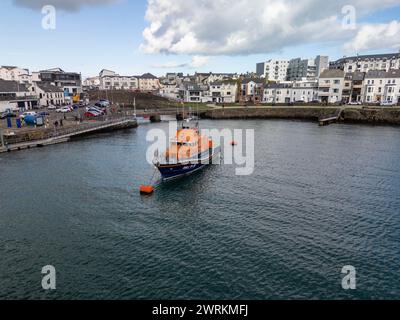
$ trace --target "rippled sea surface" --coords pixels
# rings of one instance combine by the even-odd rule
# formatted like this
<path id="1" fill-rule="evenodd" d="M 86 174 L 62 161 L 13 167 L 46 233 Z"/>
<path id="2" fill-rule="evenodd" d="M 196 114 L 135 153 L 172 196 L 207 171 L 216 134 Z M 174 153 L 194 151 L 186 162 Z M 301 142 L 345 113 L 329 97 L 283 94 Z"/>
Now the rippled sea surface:
<path id="1" fill-rule="evenodd" d="M 185 179 L 162 185 L 152 197 L 141 197 L 138 192 L 139 184 L 148 183 L 154 170 L 145 160 L 147 130 L 168 127 L 167 123 L 141 126 L 137 129 L 98 136 L 46 148 L 0 155 L 0 298 L 17 299 L 370 299 L 400 299 L 400 128 L 351 125 L 337 125 L 321 128 L 314 123 L 283 121 L 204 121 L 201 126 L 211 128 L 254 128 L 256 136 L 256 167 L 253 176 L 235 176 L 235 166 L 215 166 Z M 57 290 L 45 293 L 41 287 L 41 268 L 51 264 L 57 268 Z M 357 268 L 357 290 L 349 292 L 342 289 L 342 268 L 346 264 Z"/>

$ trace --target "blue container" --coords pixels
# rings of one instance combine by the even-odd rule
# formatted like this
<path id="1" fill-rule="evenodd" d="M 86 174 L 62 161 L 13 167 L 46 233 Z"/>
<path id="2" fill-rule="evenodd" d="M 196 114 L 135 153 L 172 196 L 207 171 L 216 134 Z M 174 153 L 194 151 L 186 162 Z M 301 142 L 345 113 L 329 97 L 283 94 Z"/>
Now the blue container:
<path id="1" fill-rule="evenodd" d="M 27 126 L 28 125 L 36 125 L 37 121 L 36 116 L 28 115 L 26 116 L 25 116 L 24 120 Z"/>
<path id="2" fill-rule="evenodd" d="M 12 119 L 8 117 L 7 120 L 7 126 L 8 128 L 12 128 Z"/>

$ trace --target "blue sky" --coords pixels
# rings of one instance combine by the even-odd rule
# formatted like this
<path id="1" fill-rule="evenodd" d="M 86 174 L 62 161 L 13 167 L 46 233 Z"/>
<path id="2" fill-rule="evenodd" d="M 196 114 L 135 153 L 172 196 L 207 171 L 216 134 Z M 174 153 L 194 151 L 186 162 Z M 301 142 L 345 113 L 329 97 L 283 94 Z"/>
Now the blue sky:
<path id="1" fill-rule="evenodd" d="M 253 41 L 265 42 L 265 46 L 250 44 L 248 53 L 229 50 L 214 53 L 215 41 L 224 36 L 222 32 L 211 39 L 206 39 L 203 30 L 196 29 L 202 32 L 202 45 L 193 45 L 192 49 L 176 51 L 171 44 L 157 46 L 165 39 L 160 34 L 161 29 L 154 33 L 155 39 L 149 50 L 144 50 L 139 47 L 147 41 L 142 32 L 152 23 L 159 23 L 157 14 L 148 21 L 144 18 L 149 5 L 146 0 L 134 1 L 120 0 L 113 4 L 90 6 L 84 6 L 78 11 L 57 10 L 57 24 L 55 30 L 48 31 L 41 27 L 42 15 L 40 10 L 15 5 L 12 0 L 3 0 L 0 4 L 0 34 L 1 38 L 0 65 L 16 65 L 28 68 L 32 71 L 46 68 L 59 67 L 69 71 L 79 71 L 85 76 L 95 76 L 104 68 L 114 70 L 121 74 L 132 75 L 150 72 L 159 75 L 174 71 L 192 73 L 196 71 L 205 72 L 238 72 L 255 71 L 255 63 L 272 58 L 293 58 L 297 57 L 310 58 L 318 54 L 329 55 L 332 60 L 353 53 L 345 51 L 343 44 L 352 40 L 341 34 L 332 39 L 319 37 L 305 44 L 296 40 L 296 33 L 282 41 L 275 39 L 268 33 L 260 33 L 259 38 Z M 385 25 L 400 18 L 400 1 L 394 4 L 388 0 L 389 5 L 380 7 L 379 3 L 373 8 L 358 17 L 358 25 Z M 371 41 L 363 44 L 360 53 L 397 52 L 400 37 L 396 24 L 394 28 L 395 43 L 392 36 L 379 47 Z M 175 22 L 185 18 L 185 12 L 176 13 L 172 13 L 161 19 L 163 30 L 177 29 Z M 194 56 L 207 56 L 206 62 L 194 68 L 189 65 Z M 152 9 L 156 10 L 160 0 L 153 0 Z M 171 69 L 161 68 L 164 64 L 177 66 Z M 224 25 L 217 25 L 213 27 L 223 29 Z M 271 40 L 271 49 L 267 46 Z M 255 29 L 259 28 L 255 21 Z M 210 42 L 210 46 L 204 45 Z M 247 38 L 252 36 L 248 33 Z"/>

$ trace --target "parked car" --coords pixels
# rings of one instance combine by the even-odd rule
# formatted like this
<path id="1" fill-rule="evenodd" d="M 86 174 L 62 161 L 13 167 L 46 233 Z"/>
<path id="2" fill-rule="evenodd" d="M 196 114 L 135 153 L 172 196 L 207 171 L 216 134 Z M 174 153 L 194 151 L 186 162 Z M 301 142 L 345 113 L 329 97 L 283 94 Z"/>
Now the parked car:
<path id="1" fill-rule="evenodd" d="M 97 107 L 94 106 L 90 106 L 86 108 L 86 112 L 87 110 L 88 112 L 92 111 L 102 114 L 100 115 L 105 115 L 105 111 Z"/>
<path id="2" fill-rule="evenodd" d="M 349 102 L 348 105 L 361 105 L 362 103 L 358 101 L 351 101 L 353 102 Z"/>
<path id="3" fill-rule="evenodd" d="M 88 118 L 93 118 L 101 116 L 101 113 L 99 113 L 95 111 L 88 111 L 83 115 Z"/>
<path id="4" fill-rule="evenodd" d="M 34 112 L 30 111 L 32 112 L 25 112 L 18 117 L 21 119 L 25 119 L 26 116 L 31 116 L 35 117 L 38 115 L 36 114 L 38 113 Z"/>
<path id="5" fill-rule="evenodd" d="M 55 110 L 58 108 L 56 106 L 52 105 L 51 105 L 46 108 L 49 110 Z"/>
<path id="6" fill-rule="evenodd" d="M 38 116 L 43 117 L 49 116 L 51 114 L 49 112 L 43 111 L 41 112 L 40 113 L 39 111 Z"/>
<path id="7" fill-rule="evenodd" d="M 381 102 L 380 106 L 393 106 L 396 104 L 394 102 L 390 101 L 384 101 L 386 102 Z"/>
<path id="8" fill-rule="evenodd" d="M 110 102 L 107 100 L 98 100 L 100 101 L 95 104 L 95 105 L 102 108 L 106 108 L 110 106 Z"/>
<path id="9" fill-rule="evenodd" d="M 299 100 L 294 102 L 296 104 L 303 104 L 306 102 L 303 100 Z"/>
<path id="10" fill-rule="evenodd" d="M 57 113 L 68 113 L 72 111 L 71 108 L 72 107 L 65 106 L 67 107 L 62 107 L 56 110 Z"/>

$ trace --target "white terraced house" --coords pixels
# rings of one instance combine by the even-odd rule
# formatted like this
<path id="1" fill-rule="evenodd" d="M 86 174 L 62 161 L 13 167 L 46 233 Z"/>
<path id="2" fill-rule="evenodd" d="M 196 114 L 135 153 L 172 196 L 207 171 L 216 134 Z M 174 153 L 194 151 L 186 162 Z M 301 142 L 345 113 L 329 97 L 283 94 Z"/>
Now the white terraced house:
<path id="1" fill-rule="evenodd" d="M 318 100 L 324 103 L 331 103 L 329 104 L 341 103 L 343 99 L 343 91 L 345 83 L 345 75 L 344 71 L 338 70 L 332 69 L 334 70 L 326 70 L 322 72 L 319 79 Z"/>
<path id="2" fill-rule="evenodd" d="M 161 87 L 159 90 L 159 95 L 168 99 L 177 100 L 181 99 L 180 98 L 179 91 L 179 86 L 175 83 L 170 83 L 167 81 L 163 83 L 161 83 Z"/>
<path id="3" fill-rule="evenodd" d="M 293 82 L 289 82 L 275 83 L 267 84 L 264 90 L 263 101 L 265 103 L 279 103 L 283 104 L 288 103 L 293 103 L 303 101 L 307 103 L 314 101 L 318 99 L 318 81 L 295 81 Z"/>
<path id="4" fill-rule="evenodd" d="M 185 82 L 187 83 L 183 83 L 180 87 L 179 96 L 180 100 L 184 101 L 185 102 L 202 103 L 206 103 L 208 100 L 207 95 L 208 87 L 205 85 L 199 85 L 193 82 Z"/>
<path id="5" fill-rule="evenodd" d="M 137 77 L 133 76 L 122 76 L 113 71 L 104 69 L 99 73 L 99 80 L 100 84 L 99 86 L 101 90 L 139 90 L 139 81 Z"/>
<path id="6" fill-rule="evenodd" d="M 237 102 L 238 94 L 238 83 L 234 80 L 224 80 L 226 81 L 216 82 L 210 83 L 209 87 L 208 96 L 208 102 L 217 103 L 233 103 Z"/>
<path id="7" fill-rule="evenodd" d="M 400 101 L 400 70 L 392 70 L 388 72 L 382 71 L 369 71 L 365 76 L 362 93 L 363 95 L 363 101 L 368 104 L 387 103 L 398 104 Z"/>

